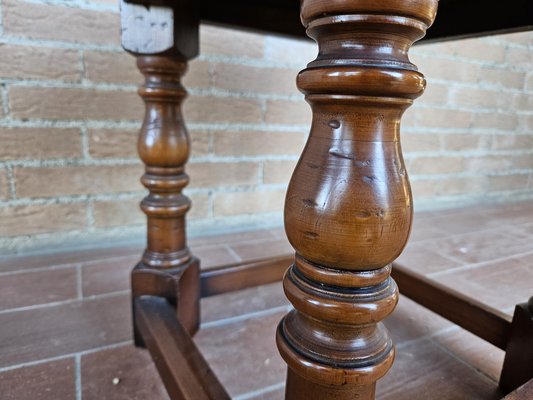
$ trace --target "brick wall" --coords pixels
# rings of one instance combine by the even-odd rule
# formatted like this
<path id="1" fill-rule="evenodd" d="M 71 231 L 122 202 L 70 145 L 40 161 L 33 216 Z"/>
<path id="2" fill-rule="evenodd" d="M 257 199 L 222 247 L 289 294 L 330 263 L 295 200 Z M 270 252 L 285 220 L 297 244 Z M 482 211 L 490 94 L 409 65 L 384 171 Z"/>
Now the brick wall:
<path id="1" fill-rule="evenodd" d="M 1 5 L 0 66 L 0 249 L 5 252 L 87 246 L 129 240 L 142 241 L 144 219 L 136 206 L 144 193 L 139 181 L 142 169 L 135 152 L 136 136 L 143 108 L 135 89 L 141 78 L 131 57 L 120 51 L 116 0 L 3 0 Z M 306 138 L 310 117 L 308 107 L 295 87 L 294 76 L 315 54 L 314 44 L 205 26 L 201 30 L 202 57 L 192 62 L 185 83 L 191 93 L 184 108 L 194 148 L 188 170 L 192 180 L 187 192 L 194 202 L 189 221 L 193 235 L 255 226 L 280 224 L 285 186 Z M 462 205 L 480 201 L 501 201 L 533 198 L 533 32 L 416 47 L 411 57 L 428 79 L 428 91 L 404 116 L 403 145 L 418 209 Z"/>

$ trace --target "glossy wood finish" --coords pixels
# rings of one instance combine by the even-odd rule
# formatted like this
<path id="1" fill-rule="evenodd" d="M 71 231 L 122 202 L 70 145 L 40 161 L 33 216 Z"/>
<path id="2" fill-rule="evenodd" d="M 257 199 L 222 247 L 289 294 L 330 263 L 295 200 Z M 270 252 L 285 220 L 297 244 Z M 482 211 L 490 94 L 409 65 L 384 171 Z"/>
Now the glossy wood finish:
<path id="1" fill-rule="evenodd" d="M 381 321 L 394 310 L 398 297 L 397 288 L 390 276 L 392 261 L 398 257 L 406 244 L 410 230 L 412 214 L 411 192 L 401 152 L 399 130 L 401 115 L 424 90 L 425 80 L 408 58 L 408 51 L 413 42 L 421 38 L 436 16 L 437 0 L 388 1 L 344 0 L 333 1 L 303 0 L 301 4 L 301 19 L 308 33 L 319 44 L 319 55 L 298 76 L 297 83 L 314 112 L 310 136 L 289 184 L 285 206 L 285 228 L 289 240 L 296 251 L 296 259 L 284 278 L 285 293 L 295 308 L 280 323 L 277 336 L 278 349 L 289 366 L 286 399 L 374 399 L 376 381 L 388 371 L 394 359 L 394 346 Z"/>
<path id="2" fill-rule="evenodd" d="M 217 267 L 202 271 L 200 279 L 201 285 L 201 298 L 224 293 L 281 281 L 288 265 L 293 261 L 294 255 L 288 255 L 271 258 Z"/>
<path id="3" fill-rule="evenodd" d="M 138 328 L 151 354 L 158 371 L 161 376 L 170 397 L 174 400 L 225 400 L 230 398 L 195 345 L 189 334 L 175 316 L 175 310 L 165 299 L 158 297 L 145 296 L 135 299 L 134 308 Z"/>
<path id="4" fill-rule="evenodd" d="M 173 7 L 147 8 L 122 2 L 121 14 L 123 47 L 137 57 L 137 65 L 145 78 L 145 83 L 138 91 L 145 104 L 145 117 L 139 134 L 138 147 L 139 154 L 146 167 L 141 181 L 150 192 L 140 205 L 147 217 L 147 246 L 141 261 L 132 272 L 132 299 L 144 295 L 161 296 L 176 304 L 178 319 L 191 334 L 199 328 L 199 261 L 192 256 L 187 246 L 185 216 L 191 205 L 190 200 L 181 193 L 190 180 L 184 170 L 190 151 L 188 134 L 182 117 L 181 106 L 187 93 L 180 82 L 187 68 L 187 60 L 195 56 L 198 50 L 198 20 L 190 1 L 180 1 Z M 136 344 L 142 344 L 140 337 L 136 334 Z"/>
<path id="5" fill-rule="evenodd" d="M 504 361 L 500 382 L 500 388 L 504 393 L 508 393 L 529 381 L 533 379 L 533 297 L 531 297 L 528 303 L 520 304 L 516 306 L 514 314 Z"/>

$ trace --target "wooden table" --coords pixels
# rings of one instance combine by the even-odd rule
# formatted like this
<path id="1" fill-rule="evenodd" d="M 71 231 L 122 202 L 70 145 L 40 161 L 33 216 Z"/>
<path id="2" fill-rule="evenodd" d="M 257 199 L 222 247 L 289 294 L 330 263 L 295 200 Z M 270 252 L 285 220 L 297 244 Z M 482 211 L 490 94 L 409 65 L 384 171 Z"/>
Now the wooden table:
<path id="1" fill-rule="evenodd" d="M 280 321 L 277 334 L 277 346 L 288 367 L 286 399 L 374 399 L 376 381 L 388 371 L 394 360 L 394 346 L 381 321 L 395 309 L 399 291 L 391 275 L 391 266 L 407 243 L 412 217 L 412 196 L 400 146 L 399 129 L 402 114 L 425 89 L 425 78 L 407 58 L 410 46 L 422 39 L 434 20 L 439 0 L 304 0 L 300 3 L 287 0 L 201 0 L 122 0 L 122 46 L 137 57 L 137 64 L 146 79 L 139 92 L 147 108 L 139 140 L 139 153 L 147 169 L 141 180 L 150 193 L 141 203 L 148 220 L 147 249 L 132 274 L 135 344 L 148 346 L 172 399 L 220 399 L 229 398 L 190 338 L 199 328 L 199 297 L 279 280 L 289 264 L 283 279 L 284 291 L 295 308 Z M 189 181 L 184 169 L 189 153 L 189 142 L 180 107 L 187 93 L 180 82 L 189 60 L 198 55 L 198 28 L 201 21 L 298 37 L 309 36 L 319 43 L 319 55 L 297 76 L 297 84 L 314 111 L 310 137 L 289 185 L 285 206 L 285 229 L 297 255 L 242 265 L 235 265 L 200 273 L 199 263 L 186 246 L 185 217 L 191 202 L 181 192 Z M 507 351 L 500 387 L 509 392 L 533 377 L 533 302 L 518 306 L 513 323 L 499 312 L 404 269 L 396 266 L 393 273 L 403 293 Z M 533 25 L 533 1 L 441 0 L 438 19 L 423 40 L 432 41 L 498 32 L 530 29 Z"/>

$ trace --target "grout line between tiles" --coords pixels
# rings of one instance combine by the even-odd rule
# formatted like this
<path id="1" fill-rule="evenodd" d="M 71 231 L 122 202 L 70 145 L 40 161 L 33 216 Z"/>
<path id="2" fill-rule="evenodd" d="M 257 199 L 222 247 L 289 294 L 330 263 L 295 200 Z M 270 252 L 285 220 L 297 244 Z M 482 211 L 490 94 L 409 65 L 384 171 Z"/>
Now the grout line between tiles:
<path id="1" fill-rule="evenodd" d="M 475 372 L 475 373 L 483 378 L 493 384 L 498 384 L 498 382 L 488 375 L 483 371 L 475 367 L 467 362 L 457 354 L 433 339 L 434 338 L 429 338 L 432 344 L 433 344 L 439 348 L 451 357 Z"/>
<path id="2" fill-rule="evenodd" d="M 83 292 L 82 273 L 82 268 L 80 264 L 79 263 L 76 267 L 76 279 L 77 295 L 77 299 L 79 300 L 83 299 Z"/>
<path id="3" fill-rule="evenodd" d="M 247 400 L 255 398 L 258 396 L 273 392 L 274 391 L 281 389 L 285 387 L 285 381 L 272 385 L 256 390 L 239 395 L 233 397 L 233 400 Z"/>
<path id="4" fill-rule="evenodd" d="M 78 264 L 72 263 L 68 263 L 70 264 L 62 264 L 44 267 L 32 268 L 26 269 L 22 269 L 10 271 L 0 272 L 0 278 L 6 276 L 25 274 L 26 273 L 41 272 L 53 270 L 59 270 L 64 269 L 73 268 L 77 267 Z"/>
<path id="5" fill-rule="evenodd" d="M 76 400 L 82 400 L 82 394 L 81 373 L 81 355 L 76 353 L 75 358 L 75 384 L 76 396 Z"/>
<path id="6" fill-rule="evenodd" d="M 223 319 L 212 321 L 207 322 L 201 324 L 200 329 L 207 329 L 220 327 L 235 323 L 244 321 L 250 319 L 254 319 L 271 316 L 277 313 L 284 312 L 289 312 L 293 307 L 289 305 L 281 306 L 255 312 L 240 315 Z"/>
<path id="7" fill-rule="evenodd" d="M 241 262 L 243 261 L 242 257 L 240 257 L 230 245 L 226 244 L 225 243 L 224 247 L 236 260 L 237 262 Z"/>
<path id="8" fill-rule="evenodd" d="M 4 367 L 0 367 L 0 373 L 1 373 L 25 367 L 30 367 L 42 364 L 66 359 L 79 356 L 81 358 L 83 356 L 101 351 L 109 350 L 133 344 L 133 340 L 128 340 L 112 344 L 86 350 L 79 352 L 67 353 L 59 356 L 51 357 L 46 358 L 37 360 L 25 362 Z"/>
<path id="9" fill-rule="evenodd" d="M 30 310 L 46 308 L 83 302 L 83 301 L 117 297 L 131 292 L 128 290 L 122 290 L 124 291 L 119 291 L 86 297 L 82 299 L 75 298 L 67 300 L 53 302 L 21 307 L 3 310 L 0 310 L 0 315 L 3 314 L 18 312 L 26 311 Z"/>
<path id="10" fill-rule="evenodd" d="M 510 256 L 506 256 L 499 258 L 495 258 L 488 260 L 476 263 L 470 263 L 459 267 L 455 267 L 442 271 L 432 273 L 425 275 L 431 279 L 436 278 L 450 274 L 459 271 L 466 271 L 482 267 L 486 265 L 496 263 L 508 261 L 515 258 L 525 256 L 533 255 L 533 250 L 521 253 L 517 253 Z"/>

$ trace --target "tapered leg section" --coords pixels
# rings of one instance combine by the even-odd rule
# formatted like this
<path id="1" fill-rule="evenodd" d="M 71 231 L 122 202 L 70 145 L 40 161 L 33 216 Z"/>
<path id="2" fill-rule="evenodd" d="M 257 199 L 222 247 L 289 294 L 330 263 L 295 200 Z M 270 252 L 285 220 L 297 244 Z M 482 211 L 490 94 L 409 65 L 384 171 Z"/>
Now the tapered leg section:
<path id="1" fill-rule="evenodd" d="M 182 192 L 189 179 L 184 169 L 190 153 L 189 140 L 181 109 L 187 92 L 180 82 L 187 69 L 187 61 L 198 54 L 198 20 L 193 1 L 179 0 L 168 6 L 149 7 L 150 0 L 145 6 L 121 2 L 122 42 L 124 48 L 137 57 L 137 66 L 146 79 L 138 92 L 145 103 L 145 114 L 138 141 L 138 152 L 145 165 L 145 173 L 140 180 L 150 193 L 142 200 L 141 207 L 147 218 L 147 246 L 141 261 L 132 272 L 132 298 L 147 295 L 163 297 L 176 306 L 177 317 L 188 332 L 193 334 L 199 327 L 199 261 L 192 256 L 187 246 L 185 217 L 191 205 L 190 201 Z M 135 344 L 142 345 L 142 341 L 135 328 Z"/>
<path id="2" fill-rule="evenodd" d="M 285 293 L 295 308 L 280 322 L 277 333 L 277 346 L 288 367 L 286 399 L 374 399 L 376 382 L 391 368 L 394 357 L 394 346 L 381 321 L 394 310 L 398 297 L 397 287 L 390 275 L 391 265 L 406 245 L 411 226 L 412 212 L 411 192 L 401 151 L 399 130 L 401 115 L 425 89 L 425 79 L 409 61 L 407 53 L 412 43 L 421 38 L 434 19 L 437 5 L 437 0 L 382 1 L 340 0 L 336 1 L 301 0 L 301 16 L 308 33 L 319 44 L 319 56 L 299 74 L 297 83 L 312 108 L 313 120 L 309 139 L 290 182 L 285 203 L 285 227 L 287 235 L 296 252 L 295 262 L 286 273 L 283 282 Z"/>

